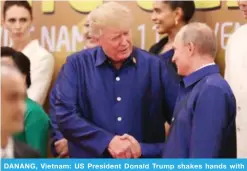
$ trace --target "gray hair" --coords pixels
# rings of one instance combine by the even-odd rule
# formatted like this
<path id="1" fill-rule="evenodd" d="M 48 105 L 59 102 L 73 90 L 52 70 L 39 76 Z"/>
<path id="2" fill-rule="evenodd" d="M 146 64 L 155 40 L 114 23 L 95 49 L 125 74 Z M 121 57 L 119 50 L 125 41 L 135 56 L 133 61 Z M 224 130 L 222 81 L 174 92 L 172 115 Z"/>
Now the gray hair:
<path id="1" fill-rule="evenodd" d="M 107 27 L 107 26 L 122 29 L 131 29 L 133 22 L 133 17 L 131 12 L 129 8 L 121 4 L 114 2 L 107 2 L 97 8 L 91 12 L 89 17 L 90 25 L 89 30 L 90 28 L 90 34 L 95 37 L 99 37 L 102 33 L 102 28 Z"/>
<path id="2" fill-rule="evenodd" d="M 192 22 L 182 27 L 177 35 L 183 43 L 183 44 L 192 43 L 194 44 L 197 49 L 198 53 L 202 54 L 203 55 L 209 55 L 214 58 L 216 57 L 217 50 L 217 46 L 216 37 L 214 33 L 210 27 L 207 24 L 198 22 Z"/>

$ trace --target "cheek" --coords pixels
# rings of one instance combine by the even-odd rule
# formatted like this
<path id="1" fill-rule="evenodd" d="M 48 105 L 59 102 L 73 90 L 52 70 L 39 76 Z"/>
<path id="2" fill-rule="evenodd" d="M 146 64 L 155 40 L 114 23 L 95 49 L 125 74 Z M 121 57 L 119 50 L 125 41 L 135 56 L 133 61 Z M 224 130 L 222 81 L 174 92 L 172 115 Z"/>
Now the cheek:
<path id="1" fill-rule="evenodd" d="M 127 41 L 131 46 L 132 42 L 132 36 L 131 36 L 129 37 L 128 37 Z"/>
<path id="2" fill-rule="evenodd" d="M 13 31 L 13 25 L 9 23 L 7 23 L 6 22 L 5 27 L 11 34 Z"/>
<path id="3" fill-rule="evenodd" d="M 26 24 L 24 25 L 23 26 L 22 31 L 24 34 L 25 35 L 29 34 L 30 33 L 31 25 L 30 24 Z"/>
<path id="4" fill-rule="evenodd" d="M 110 41 L 109 43 L 108 41 L 108 47 L 111 49 L 117 50 L 120 46 L 119 47 L 119 42 L 114 42 Z"/>
<path id="5" fill-rule="evenodd" d="M 31 23 L 28 23 L 24 24 L 24 25 L 23 29 L 27 31 L 29 31 L 31 27 Z"/>
<path id="6" fill-rule="evenodd" d="M 100 43 L 102 44 L 100 45 L 104 48 L 103 49 L 107 50 L 107 52 L 113 54 L 115 50 L 116 51 L 118 47 L 119 46 L 117 46 L 113 43 L 108 41 L 104 41 Z"/>
<path id="7" fill-rule="evenodd" d="M 183 56 L 185 56 L 183 51 L 179 51 L 177 54 L 178 58 L 177 59 L 178 64 L 182 66 L 184 66 L 187 62 L 186 58 Z"/>

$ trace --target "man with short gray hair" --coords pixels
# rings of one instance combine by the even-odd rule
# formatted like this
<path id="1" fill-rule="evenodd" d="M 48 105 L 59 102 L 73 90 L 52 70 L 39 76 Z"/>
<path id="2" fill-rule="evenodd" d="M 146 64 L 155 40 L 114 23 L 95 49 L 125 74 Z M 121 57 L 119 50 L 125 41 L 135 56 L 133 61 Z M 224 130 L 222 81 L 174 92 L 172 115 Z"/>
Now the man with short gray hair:
<path id="1" fill-rule="evenodd" d="M 169 136 L 164 149 L 163 156 L 165 158 L 236 158 L 236 128 L 235 124 L 236 110 L 236 105 L 235 98 L 230 87 L 220 74 L 218 66 L 214 63 L 216 51 L 216 41 L 214 33 L 206 24 L 200 23 L 190 23 L 182 28 L 176 36 L 175 38 L 174 45 L 175 53 L 172 60 L 177 65 L 178 73 L 179 75 L 183 76 L 180 86 L 179 93 L 175 107 Z"/>
<path id="2" fill-rule="evenodd" d="M 94 10 L 90 15 L 90 34 L 95 38 L 99 45 L 98 47 L 87 49 L 71 55 L 67 60 L 59 74 L 59 79 L 56 84 L 55 91 L 56 96 L 53 100 L 57 122 L 62 133 L 68 141 L 69 150 L 69 156 L 73 158 L 118 158 L 161 157 L 165 139 L 164 123 L 170 121 L 170 114 L 172 113 L 176 98 L 176 92 L 171 91 L 176 85 L 166 79 L 169 73 L 166 66 L 161 60 L 145 51 L 133 46 L 131 30 L 133 23 L 133 16 L 128 8 L 115 2 L 108 2 Z"/>

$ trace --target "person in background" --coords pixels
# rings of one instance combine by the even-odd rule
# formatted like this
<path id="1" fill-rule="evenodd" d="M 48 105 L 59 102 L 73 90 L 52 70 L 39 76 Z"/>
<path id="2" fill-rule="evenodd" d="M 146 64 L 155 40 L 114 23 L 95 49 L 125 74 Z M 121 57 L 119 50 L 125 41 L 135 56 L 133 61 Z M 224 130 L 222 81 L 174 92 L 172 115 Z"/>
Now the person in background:
<path id="1" fill-rule="evenodd" d="M 49 125 L 49 119 L 47 114 L 46 114 L 41 106 L 32 100 L 27 97 L 26 98 L 25 100 L 26 108 L 24 115 L 24 130 L 14 135 L 14 138 L 27 144 L 34 149 L 40 152 L 42 158 L 48 157 L 47 156 L 47 152 Z M 21 52 L 17 52 L 13 49 L 9 47 L 1 47 L 1 60 L 4 61 L 13 61 L 12 65 L 17 67 L 20 71 L 22 73 L 23 77 L 26 81 L 26 85 L 27 89 L 31 84 L 30 73 L 30 62 L 28 58 L 22 53 Z M 11 64 L 11 62 L 8 63 Z"/>
<path id="2" fill-rule="evenodd" d="M 173 111 L 172 106 L 168 106 L 167 99 L 174 97 L 167 96 L 172 85 L 166 79 L 169 71 L 161 60 L 147 52 L 133 46 L 132 39 L 131 30 L 133 23 L 133 16 L 128 8 L 115 2 L 108 2 L 95 9 L 91 14 L 90 34 L 99 41 L 99 46 L 78 52 L 68 57 L 66 62 L 60 72 L 60 76 L 55 86 L 55 112 L 58 126 L 64 137 L 68 140 L 69 156 L 73 158 L 128 158 L 151 157 L 161 157 L 165 139 L 164 122 L 170 120 L 170 112 Z"/>
<path id="3" fill-rule="evenodd" d="M 83 35 L 85 43 L 84 49 L 92 48 L 97 46 L 98 44 L 97 40 L 91 36 L 90 31 L 90 13 L 89 13 L 86 18 L 84 25 L 83 31 Z"/>
<path id="4" fill-rule="evenodd" d="M 176 105 L 174 111 L 170 132 L 164 149 L 163 156 L 165 158 L 236 158 L 236 127 L 235 123 L 236 111 L 236 103 L 234 95 L 229 85 L 222 77 L 219 72 L 219 67 L 214 63 L 217 51 L 216 44 L 216 38 L 214 33 L 210 27 L 203 23 L 191 23 L 180 29 L 175 38 L 174 45 L 175 52 L 172 59 L 177 67 L 179 75 L 183 76 Z"/>
<path id="5" fill-rule="evenodd" d="M 167 63 L 168 69 L 170 70 L 170 74 L 167 79 L 171 82 L 174 82 L 174 84 L 179 85 L 180 79 L 179 75 L 177 74 L 176 65 L 172 62 L 172 58 L 174 53 L 173 44 L 174 39 L 178 31 L 185 25 L 189 23 L 194 14 L 195 10 L 195 6 L 194 1 L 154 1 L 153 6 L 153 10 L 151 18 L 155 25 L 156 31 L 161 35 L 167 34 L 159 42 L 155 44 L 150 48 L 149 52 L 159 56 L 163 61 Z M 166 136 L 169 132 L 169 124 L 165 122 Z M 173 90 L 170 90 L 175 94 L 172 96 L 176 97 L 176 90 L 178 90 L 175 85 Z"/>
<path id="6" fill-rule="evenodd" d="M 247 75 L 246 77 L 247 69 L 247 24 L 244 24 L 233 33 L 229 39 L 227 45 L 225 55 L 225 78 L 228 82 L 233 90 L 236 97 L 237 105 L 237 116 L 236 120 L 237 128 L 237 149 L 238 149 L 237 153 L 239 158 L 247 158 L 247 104 L 246 106 L 247 100 Z M 238 1 L 239 7 L 242 12 L 245 19 L 247 19 L 247 1 Z"/>
<path id="7" fill-rule="evenodd" d="M 25 109 L 26 87 L 25 81 L 24 81 L 23 76 L 19 71 L 19 70 L 12 65 L 6 60 L 1 61 L 1 158 L 38 158 L 40 157 L 39 153 L 31 148 L 27 145 L 12 138 L 13 134 L 14 134 L 23 130 L 23 123 L 24 117 L 23 119 Z"/>
<path id="8" fill-rule="evenodd" d="M 179 30 L 185 25 L 189 23 L 193 16 L 195 11 L 195 6 L 194 1 L 154 1 L 153 6 L 153 10 L 151 18 L 155 25 L 155 29 L 160 35 L 164 35 L 165 34 L 166 36 L 162 38 L 159 42 L 155 44 L 150 48 L 149 52 L 153 53 L 160 56 L 163 60 L 168 60 L 171 64 L 172 62 L 172 57 L 174 53 L 173 45 L 174 39 Z"/>
<path id="9" fill-rule="evenodd" d="M 69 157 L 68 154 L 68 143 L 67 139 L 63 136 L 58 127 L 56 118 L 55 107 L 55 102 L 56 94 L 55 96 L 56 88 L 56 82 L 58 82 L 60 75 L 61 74 L 58 74 L 57 79 L 50 93 L 49 97 L 49 114 L 51 122 L 51 149 L 53 156 L 62 158 Z M 92 36 L 90 36 L 90 14 L 91 14 L 90 12 L 87 16 L 84 24 L 83 35 L 85 43 L 84 49 L 93 48 L 97 46 L 98 44 L 97 40 Z"/>
<path id="10" fill-rule="evenodd" d="M 10 37 L 13 43 L 12 48 L 25 54 L 29 59 L 31 63 L 31 77 L 32 85 L 28 89 L 27 93 L 29 98 L 35 101 L 41 105 L 43 105 L 46 98 L 51 83 L 54 66 L 54 59 L 52 55 L 39 45 L 38 39 L 33 40 L 30 33 L 32 25 L 33 17 L 32 8 L 27 1 L 5 1 L 3 5 L 3 10 L 2 17 L 3 15 L 2 23 L 4 28 L 8 30 Z"/>

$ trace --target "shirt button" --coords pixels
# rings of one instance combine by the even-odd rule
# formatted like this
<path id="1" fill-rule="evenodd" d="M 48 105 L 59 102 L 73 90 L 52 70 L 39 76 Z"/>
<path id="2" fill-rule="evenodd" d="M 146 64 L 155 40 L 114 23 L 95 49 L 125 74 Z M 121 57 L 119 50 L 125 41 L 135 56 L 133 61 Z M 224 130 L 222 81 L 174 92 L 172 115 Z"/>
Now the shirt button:
<path id="1" fill-rule="evenodd" d="M 116 81 L 120 81 L 120 77 L 116 77 Z"/>
<path id="2" fill-rule="evenodd" d="M 119 122 L 122 121 L 122 117 L 118 117 L 117 119 Z"/>
<path id="3" fill-rule="evenodd" d="M 121 97 L 117 97 L 117 101 L 121 101 Z"/>

